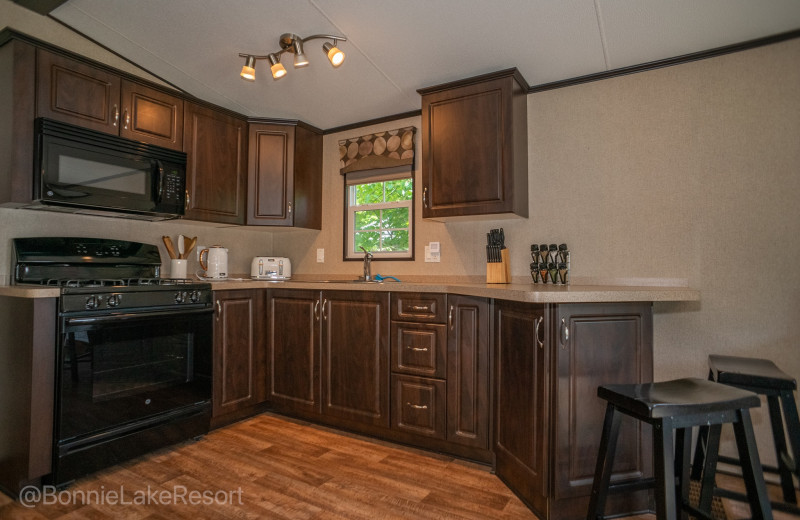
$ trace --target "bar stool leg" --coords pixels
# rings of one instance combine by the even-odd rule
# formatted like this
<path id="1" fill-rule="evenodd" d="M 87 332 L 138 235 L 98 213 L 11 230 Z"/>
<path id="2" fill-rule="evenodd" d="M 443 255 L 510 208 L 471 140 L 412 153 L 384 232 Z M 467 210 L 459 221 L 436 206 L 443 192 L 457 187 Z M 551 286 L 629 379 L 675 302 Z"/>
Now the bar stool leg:
<path id="1" fill-rule="evenodd" d="M 696 481 L 702 478 L 704 463 L 706 458 L 709 430 L 709 426 L 700 426 L 694 456 L 694 460 L 691 473 L 691 479 Z"/>
<path id="2" fill-rule="evenodd" d="M 606 410 L 596 468 L 590 499 L 587 520 L 594 520 L 604 517 L 605 508 L 613 463 L 615 456 L 621 420 L 621 413 L 615 413 L 615 407 L 609 403 Z"/>
<path id="3" fill-rule="evenodd" d="M 752 516 L 753 520 L 772 520 L 772 514 L 758 454 L 750 416 L 748 409 L 739 409 L 737 413 L 737 421 L 733 424 L 736 442 L 737 446 Z"/>
<path id="4" fill-rule="evenodd" d="M 675 482 L 674 453 L 673 443 L 674 439 L 673 423 L 668 417 L 653 423 L 654 447 L 654 470 L 656 477 L 655 491 L 656 515 L 659 520 L 675 520 L 677 517 L 675 492 L 676 488 Z"/>
<path id="5" fill-rule="evenodd" d="M 702 511 L 710 513 L 715 485 L 715 476 L 718 458 L 722 424 L 716 424 L 706 428 L 708 433 L 706 447 L 706 455 L 703 463 L 701 488 L 698 503 L 698 508 Z"/>
<path id="6" fill-rule="evenodd" d="M 683 505 L 689 503 L 689 479 L 691 467 L 691 448 L 692 428 L 679 428 L 676 433 L 675 444 L 675 474 L 678 478 L 676 489 L 676 511 L 681 511 L 681 518 L 688 519 L 688 512 L 683 512 Z"/>
<path id="7" fill-rule="evenodd" d="M 781 392 L 781 401 L 783 406 L 784 416 L 789 434 L 789 441 L 794 459 L 794 466 L 793 471 L 800 478 L 800 420 L 798 417 L 798 412 L 795 400 L 792 392 Z"/>
<path id="8" fill-rule="evenodd" d="M 791 469 L 788 464 L 786 458 L 789 453 L 784 432 L 784 428 L 779 397 L 776 395 L 768 395 L 767 399 L 769 415 L 773 437 L 777 460 L 778 471 L 780 478 L 784 501 L 792 503 L 796 503 L 793 479 Z"/>

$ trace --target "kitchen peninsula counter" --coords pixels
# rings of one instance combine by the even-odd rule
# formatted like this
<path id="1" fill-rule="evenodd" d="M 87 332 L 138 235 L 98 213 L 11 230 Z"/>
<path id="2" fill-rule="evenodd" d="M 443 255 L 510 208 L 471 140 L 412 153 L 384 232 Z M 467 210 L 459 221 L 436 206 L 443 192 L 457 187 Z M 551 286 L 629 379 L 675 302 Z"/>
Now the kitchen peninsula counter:
<path id="1" fill-rule="evenodd" d="M 699 301 L 700 291 L 688 287 L 676 286 L 584 285 L 547 285 L 527 283 L 502 284 L 434 282 L 393 282 L 369 283 L 346 281 L 315 281 L 311 280 L 267 281 L 243 279 L 212 282 L 212 289 L 217 290 L 285 288 L 292 289 L 372 291 L 377 292 L 423 292 L 446 293 L 530 303 L 575 303 L 669 301 Z M 0 296 L 27 298 L 51 298 L 60 296 L 60 290 L 55 287 L 40 287 L 32 285 L 0 285 Z"/>

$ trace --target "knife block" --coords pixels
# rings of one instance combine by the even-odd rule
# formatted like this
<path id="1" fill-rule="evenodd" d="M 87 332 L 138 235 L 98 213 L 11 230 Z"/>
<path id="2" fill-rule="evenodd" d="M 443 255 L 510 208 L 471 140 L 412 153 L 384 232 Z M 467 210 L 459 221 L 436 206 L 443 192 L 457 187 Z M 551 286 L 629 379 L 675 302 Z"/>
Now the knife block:
<path id="1" fill-rule="evenodd" d="M 511 283 L 509 253 L 509 249 L 503 249 L 500 251 L 501 255 L 501 262 L 491 262 L 486 264 L 486 283 Z"/>

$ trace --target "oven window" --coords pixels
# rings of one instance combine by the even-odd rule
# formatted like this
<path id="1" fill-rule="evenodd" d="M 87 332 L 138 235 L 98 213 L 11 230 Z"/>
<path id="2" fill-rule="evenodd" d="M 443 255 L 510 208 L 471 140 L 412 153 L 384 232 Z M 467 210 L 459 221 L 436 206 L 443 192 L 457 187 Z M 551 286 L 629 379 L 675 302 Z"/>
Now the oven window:
<path id="1" fill-rule="evenodd" d="M 121 322 L 107 321 L 94 325 L 69 326 L 69 320 L 65 321 L 60 350 L 59 438 L 64 439 L 109 428 L 132 421 L 167 412 L 211 398 L 211 314 L 196 316 L 145 319 Z"/>

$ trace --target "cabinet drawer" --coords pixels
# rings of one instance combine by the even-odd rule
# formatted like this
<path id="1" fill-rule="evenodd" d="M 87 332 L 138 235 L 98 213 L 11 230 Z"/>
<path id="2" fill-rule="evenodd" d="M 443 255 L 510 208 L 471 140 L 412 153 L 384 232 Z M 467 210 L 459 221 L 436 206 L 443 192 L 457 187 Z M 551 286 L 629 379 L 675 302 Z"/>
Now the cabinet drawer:
<path id="1" fill-rule="evenodd" d="M 443 380 L 397 375 L 392 375 L 392 387 L 393 403 L 391 412 L 392 424 L 393 429 L 428 437 L 445 439 L 446 417 L 445 413 L 446 399 L 446 385 Z"/>
<path id="2" fill-rule="evenodd" d="M 392 293 L 392 320 L 436 323 L 446 323 L 446 294 L 424 293 Z"/>
<path id="3" fill-rule="evenodd" d="M 437 377 L 444 378 L 446 373 L 446 329 L 444 325 L 432 324 L 392 322 L 392 371 L 407 374 L 430 377 Z"/>

